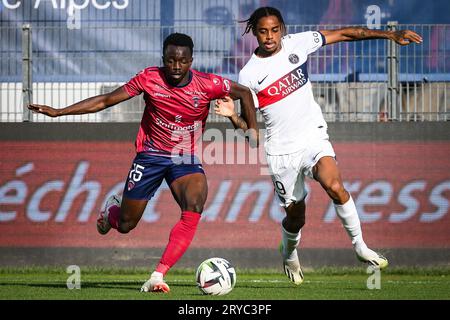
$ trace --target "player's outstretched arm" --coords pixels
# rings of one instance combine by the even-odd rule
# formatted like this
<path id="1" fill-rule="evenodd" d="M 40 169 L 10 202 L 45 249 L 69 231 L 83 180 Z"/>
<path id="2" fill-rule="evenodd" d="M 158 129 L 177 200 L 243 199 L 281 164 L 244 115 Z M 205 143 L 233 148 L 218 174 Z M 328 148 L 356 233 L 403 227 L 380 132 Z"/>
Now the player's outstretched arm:
<path id="1" fill-rule="evenodd" d="M 89 113 L 94 113 L 105 109 L 126 100 L 130 99 L 129 95 L 126 91 L 123 86 L 122 86 L 109 93 L 92 97 L 76 103 L 72 105 L 65 108 L 60 109 L 56 109 L 52 107 L 44 105 L 32 104 L 28 105 L 28 109 L 32 110 L 34 112 L 43 114 L 52 117 L 57 117 L 67 115 L 77 115 Z"/>
<path id="2" fill-rule="evenodd" d="M 410 30 L 389 31 L 377 30 L 372 30 L 367 28 L 361 27 L 347 27 L 342 29 L 330 30 L 323 30 L 319 31 L 325 36 L 326 45 L 346 41 L 356 41 L 370 39 L 387 39 L 392 40 L 401 45 L 408 45 L 412 43 L 421 44 L 423 40 L 421 36 L 415 32 Z"/>

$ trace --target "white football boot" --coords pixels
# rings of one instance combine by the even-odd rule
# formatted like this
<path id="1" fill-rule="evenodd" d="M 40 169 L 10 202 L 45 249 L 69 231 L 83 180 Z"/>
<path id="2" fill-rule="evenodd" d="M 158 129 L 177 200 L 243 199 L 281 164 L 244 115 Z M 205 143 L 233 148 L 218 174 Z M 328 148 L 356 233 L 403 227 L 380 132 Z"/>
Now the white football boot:
<path id="1" fill-rule="evenodd" d="M 289 259 L 284 257 L 283 251 L 283 247 L 282 243 L 280 243 L 279 248 L 279 250 L 283 258 L 283 268 L 285 273 L 288 277 L 294 284 L 299 285 L 303 282 L 304 278 L 303 272 L 302 272 L 297 252 L 297 249 L 294 250 L 290 256 Z"/>
<path id="2" fill-rule="evenodd" d="M 362 262 L 368 263 L 371 266 L 375 268 L 383 269 L 387 267 L 388 265 L 388 261 L 385 257 L 378 253 L 370 249 L 364 244 L 362 245 L 357 246 L 355 245 L 354 247 L 357 258 Z"/>
<path id="3" fill-rule="evenodd" d="M 109 209 L 113 206 L 116 206 L 120 208 L 122 199 L 121 196 L 115 195 L 111 195 L 107 200 L 103 209 L 99 214 L 97 220 L 97 230 L 100 234 L 104 235 L 110 231 L 111 227 L 108 217 L 109 213 Z"/>
<path id="4" fill-rule="evenodd" d="M 169 293 L 170 289 L 163 279 L 162 275 L 156 275 L 153 273 L 150 278 L 150 279 L 145 282 L 141 288 L 140 292 L 156 292 Z"/>

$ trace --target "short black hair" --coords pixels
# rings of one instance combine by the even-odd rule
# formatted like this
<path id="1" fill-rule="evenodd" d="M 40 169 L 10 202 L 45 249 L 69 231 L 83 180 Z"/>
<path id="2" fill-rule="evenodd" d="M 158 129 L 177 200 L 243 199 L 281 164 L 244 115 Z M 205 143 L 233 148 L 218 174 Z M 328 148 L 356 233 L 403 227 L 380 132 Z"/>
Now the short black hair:
<path id="1" fill-rule="evenodd" d="M 280 22 L 281 25 L 285 34 L 286 30 L 286 27 L 282 16 L 279 10 L 275 8 L 271 7 L 260 7 L 253 12 L 249 19 L 238 22 L 245 23 L 247 23 L 244 33 L 241 35 L 245 35 L 245 34 L 250 32 L 251 30 L 255 35 L 256 31 L 256 27 L 259 20 L 264 17 L 272 16 L 276 16 Z"/>
<path id="2" fill-rule="evenodd" d="M 163 45 L 163 56 L 168 45 L 172 45 L 179 46 L 188 47 L 190 50 L 192 56 L 193 53 L 193 49 L 194 45 L 191 37 L 185 34 L 179 33 L 173 33 L 171 34 L 165 38 Z"/>

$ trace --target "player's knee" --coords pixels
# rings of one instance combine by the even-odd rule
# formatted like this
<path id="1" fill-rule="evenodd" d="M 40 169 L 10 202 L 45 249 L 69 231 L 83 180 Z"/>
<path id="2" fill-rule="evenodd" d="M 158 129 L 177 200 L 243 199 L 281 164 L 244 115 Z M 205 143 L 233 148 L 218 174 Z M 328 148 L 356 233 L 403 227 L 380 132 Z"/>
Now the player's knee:
<path id="1" fill-rule="evenodd" d="M 333 179 L 328 185 L 327 188 L 327 192 L 333 200 L 340 202 L 345 196 L 346 192 L 344 187 L 342 183 L 337 179 Z"/>
<path id="2" fill-rule="evenodd" d="M 118 230 L 121 233 L 125 234 L 130 232 L 132 230 L 137 226 L 137 221 L 129 220 L 122 220 L 122 218 L 119 222 L 117 231 Z"/>
<path id="3" fill-rule="evenodd" d="M 203 205 L 201 204 L 198 204 L 190 206 L 188 210 L 187 211 L 195 212 L 198 213 L 202 213 L 203 211 Z"/>
<path id="4" fill-rule="evenodd" d="M 131 230 L 131 229 L 128 225 L 127 223 L 119 223 L 117 231 L 123 234 L 129 233 Z"/>
<path id="5" fill-rule="evenodd" d="M 297 227 L 300 229 L 305 225 L 306 221 L 306 219 L 305 214 L 298 214 L 300 215 L 296 215 L 295 218 Z"/>
<path id="6" fill-rule="evenodd" d="M 304 215 L 300 217 L 299 218 L 298 223 L 300 227 L 300 229 L 305 225 L 306 221 L 305 215 Z"/>
<path id="7" fill-rule="evenodd" d="M 187 204 L 186 207 L 185 211 L 189 211 L 193 212 L 202 213 L 204 208 L 204 201 L 201 199 L 194 199 Z"/>
<path id="8" fill-rule="evenodd" d="M 305 209 L 305 205 L 304 201 L 301 201 L 297 203 L 293 203 L 291 206 L 290 205 L 286 211 L 287 215 L 287 220 L 289 220 L 291 225 L 295 225 L 295 229 L 300 229 L 304 226 L 306 222 Z"/>

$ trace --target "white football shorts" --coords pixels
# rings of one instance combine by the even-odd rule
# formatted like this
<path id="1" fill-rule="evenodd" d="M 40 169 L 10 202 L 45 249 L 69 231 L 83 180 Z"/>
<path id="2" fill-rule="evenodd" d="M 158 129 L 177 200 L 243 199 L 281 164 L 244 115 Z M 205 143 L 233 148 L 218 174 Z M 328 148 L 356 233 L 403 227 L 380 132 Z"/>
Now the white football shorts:
<path id="1" fill-rule="evenodd" d="M 307 192 L 305 182 L 306 177 L 313 179 L 313 168 L 322 157 L 329 156 L 335 158 L 335 153 L 331 144 L 327 138 L 314 141 L 306 148 L 291 154 L 279 155 L 272 155 L 266 154 L 268 164 L 275 190 L 277 194 L 282 207 L 288 207 L 292 202 L 296 203 L 302 200 L 307 196 Z"/>

